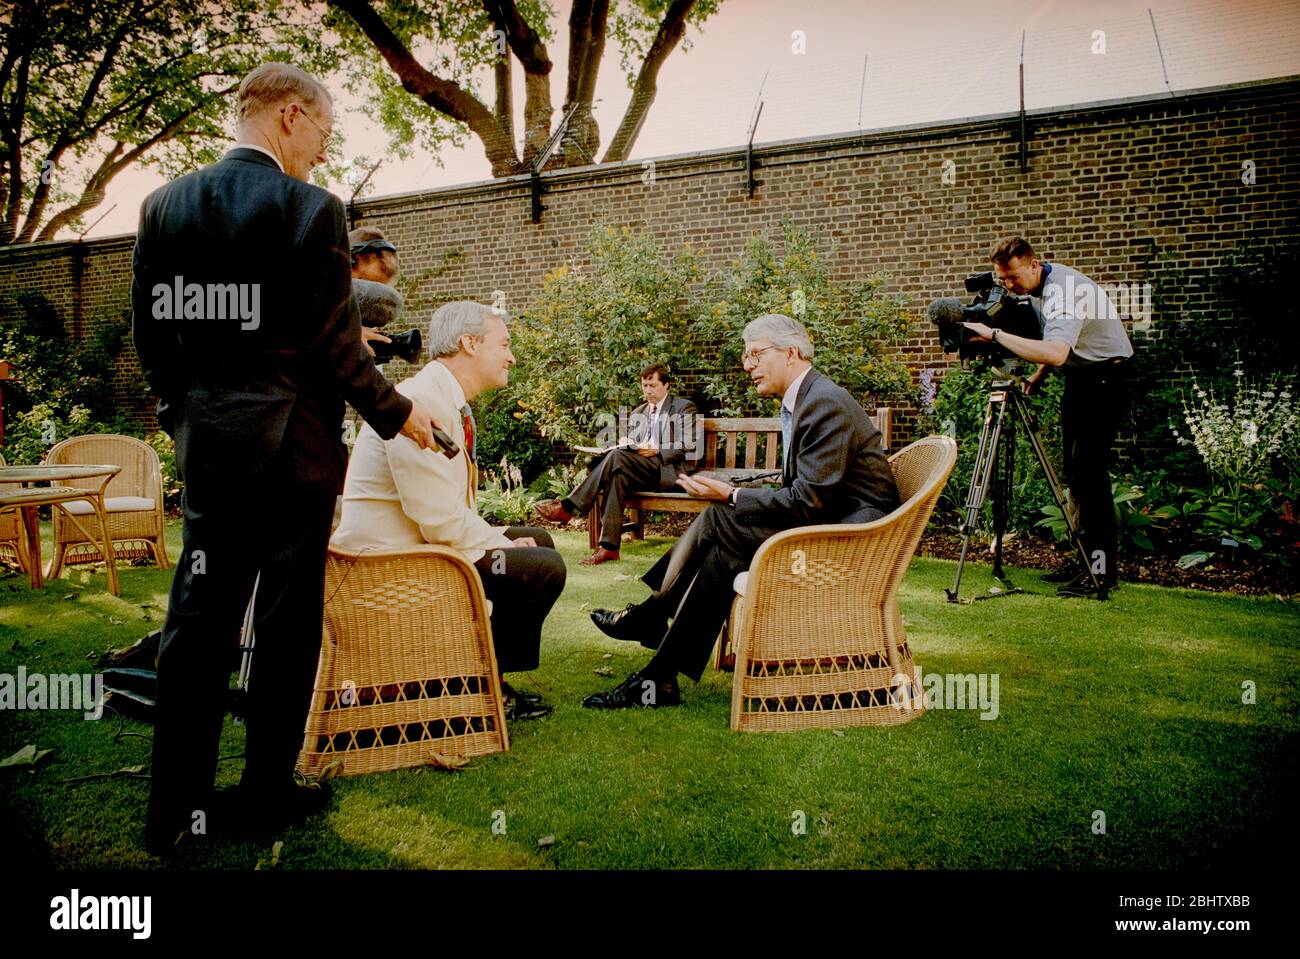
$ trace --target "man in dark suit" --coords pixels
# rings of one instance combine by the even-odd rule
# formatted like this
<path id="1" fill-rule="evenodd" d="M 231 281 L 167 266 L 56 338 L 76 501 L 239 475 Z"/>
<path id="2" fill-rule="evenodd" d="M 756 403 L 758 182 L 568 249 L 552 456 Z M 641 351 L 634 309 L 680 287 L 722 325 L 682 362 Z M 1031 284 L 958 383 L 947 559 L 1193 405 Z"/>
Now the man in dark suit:
<path id="1" fill-rule="evenodd" d="M 740 489 L 704 475 L 679 477 L 678 484 L 695 495 L 715 500 L 642 579 L 655 591 L 648 599 L 619 611 L 597 610 L 590 615 L 599 628 L 613 638 L 636 641 L 657 651 L 649 664 L 613 689 L 587 697 L 584 707 L 605 709 L 679 704 L 678 673 L 699 680 L 732 604 L 734 576 L 745 569 L 766 538 L 791 527 L 831 523 L 860 523 L 878 519 L 899 506 L 899 495 L 889 463 L 882 452 L 880 432 L 851 394 L 811 367 L 813 347 L 803 326 L 785 315 L 767 313 L 745 327 L 743 364 L 760 395 L 782 398 L 784 464 L 781 488 Z"/>
<path id="2" fill-rule="evenodd" d="M 161 187 L 144 200 L 133 260 L 133 334 L 144 375 L 159 398 L 159 423 L 175 439 L 178 471 L 184 482 L 183 552 L 173 582 L 158 660 L 158 697 L 145 845 L 164 854 L 183 836 L 224 828 L 258 836 L 287 826 L 323 805 L 327 792 L 294 786 L 293 771 L 302 740 L 321 639 L 325 556 L 332 512 L 347 462 L 340 429 L 346 398 L 383 437 L 400 433 L 423 448 L 434 443 L 429 412 L 397 393 L 361 348 L 359 316 L 351 285 L 344 207 L 333 195 L 306 182 L 312 166 L 323 161 L 333 122 L 330 95 L 318 81 L 289 64 L 269 63 L 252 70 L 240 85 L 238 143 L 220 162 Z M 258 646 L 248 688 L 245 764 L 239 791 L 219 800 L 212 789 L 232 663 L 243 617 L 259 571 L 255 618 Z"/>
<path id="3" fill-rule="evenodd" d="M 634 409 L 629 419 L 628 445 L 612 450 L 593 463 L 586 479 L 565 499 L 539 502 L 535 508 L 544 519 L 553 522 L 567 522 L 572 516 L 589 512 L 599 497 L 603 497 L 599 548 L 581 561 L 584 566 L 619 560 L 623 521 L 623 503 L 628 492 L 640 490 L 674 490 L 687 458 L 698 459 L 698 431 L 695 427 L 696 407 L 690 400 L 668 394 L 672 376 L 663 364 L 651 364 L 641 371 L 640 380 L 645 402 Z"/>

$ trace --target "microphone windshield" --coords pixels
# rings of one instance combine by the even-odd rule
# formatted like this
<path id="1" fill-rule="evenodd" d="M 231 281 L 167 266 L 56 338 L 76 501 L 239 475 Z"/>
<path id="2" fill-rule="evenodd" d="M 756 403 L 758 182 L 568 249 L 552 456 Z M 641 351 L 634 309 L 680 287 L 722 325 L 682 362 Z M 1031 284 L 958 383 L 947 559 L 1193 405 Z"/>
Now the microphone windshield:
<path id="1" fill-rule="evenodd" d="M 944 297 L 933 300 L 927 307 L 927 317 L 933 324 L 950 324 L 963 322 L 963 309 L 961 301 L 955 297 Z"/>
<path id="2" fill-rule="evenodd" d="M 352 288 L 357 300 L 361 316 L 361 321 L 364 326 L 374 328 L 381 327 L 397 319 L 403 306 L 403 298 L 397 290 L 385 284 L 357 278 L 352 279 Z"/>

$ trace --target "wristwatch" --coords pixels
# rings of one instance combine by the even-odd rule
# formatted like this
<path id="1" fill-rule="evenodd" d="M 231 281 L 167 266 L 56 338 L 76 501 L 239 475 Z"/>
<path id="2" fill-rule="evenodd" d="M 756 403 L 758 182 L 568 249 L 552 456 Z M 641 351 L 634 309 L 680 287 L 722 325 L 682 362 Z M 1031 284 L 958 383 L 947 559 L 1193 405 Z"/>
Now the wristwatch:
<path id="1" fill-rule="evenodd" d="M 997 344 L 997 338 L 998 328 L 992 328 L 990 338 L 992 343 Z"/>

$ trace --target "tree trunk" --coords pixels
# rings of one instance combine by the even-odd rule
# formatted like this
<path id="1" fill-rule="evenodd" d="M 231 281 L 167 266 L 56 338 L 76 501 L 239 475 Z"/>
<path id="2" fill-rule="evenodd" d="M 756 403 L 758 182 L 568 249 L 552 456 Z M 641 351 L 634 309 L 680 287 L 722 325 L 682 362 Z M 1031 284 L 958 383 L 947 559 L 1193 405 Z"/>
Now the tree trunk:
<path id="1" fill-rule="evenodd" d="M 657 93 L 657 74 L 670 53 L 680 42 L 685 33 L 686 19 L 698 0 L 674 0 L 665 17 L 643 63 L 634 86 L 632 100 L 601 162 L 619 162 L 627 159 Z"/>

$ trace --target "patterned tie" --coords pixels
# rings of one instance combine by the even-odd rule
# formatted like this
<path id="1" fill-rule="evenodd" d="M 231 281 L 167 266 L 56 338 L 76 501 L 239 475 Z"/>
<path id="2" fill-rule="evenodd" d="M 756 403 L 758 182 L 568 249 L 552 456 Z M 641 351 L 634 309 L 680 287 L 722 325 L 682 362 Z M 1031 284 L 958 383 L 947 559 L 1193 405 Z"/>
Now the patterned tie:
<path id="1" fill-rule="evenodd" d="M 468 455 L 472 463 L 477 463 L 475 437 L 475 423 L 471 407 L 467 404 L 461 408 L 463 420 L 465 443 Z"/>
<path id="2" fill-rule="evenodd" d="M 781 407 L 781 423 L 783 443 L 783 471 L 788 462 L 790 451 L 792 419 L 792 412 L 783 405 Z"/>
<path id="3" fill-rule="evenodd" d="M 650 417 L 649 434 L 647 439 L 657 443 L 658 439 L 657 422 L 657 417 L 658 407 L 652 404 L 650 411 Z"/>

